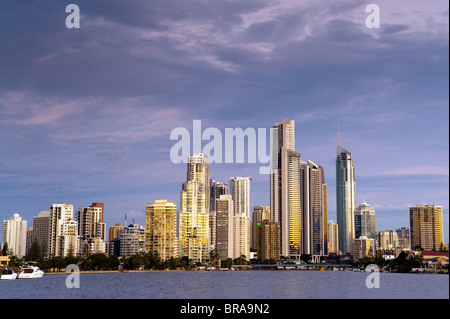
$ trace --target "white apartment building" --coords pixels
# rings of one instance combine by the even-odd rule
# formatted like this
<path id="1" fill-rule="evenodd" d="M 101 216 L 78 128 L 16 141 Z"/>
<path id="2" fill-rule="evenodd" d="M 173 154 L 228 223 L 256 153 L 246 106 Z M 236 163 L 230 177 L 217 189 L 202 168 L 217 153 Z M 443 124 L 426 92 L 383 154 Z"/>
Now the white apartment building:
<path id="1" fill-rule="evenodd" d="M 26 248 L 27 226 L 27 221 L 23 220 L 22 219 L 19 214 L 15 213 L 10 220 L 3 220 L 3 237 L 2 246 L 7 244 L 8 248 L 12 253 L 12 255 L 16 256 L 20 258 L 24 257 L 26 253 Z"/>

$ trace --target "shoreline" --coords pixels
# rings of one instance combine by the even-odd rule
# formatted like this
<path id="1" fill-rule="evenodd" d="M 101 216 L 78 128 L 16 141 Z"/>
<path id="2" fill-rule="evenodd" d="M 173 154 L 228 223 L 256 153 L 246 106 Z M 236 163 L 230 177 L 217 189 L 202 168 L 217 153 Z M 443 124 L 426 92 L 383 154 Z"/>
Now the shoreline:
<path id="1" fill-rule="evenodd" d="M 118 273 L 125 273 L 123 274 L 130 273 L 139 273 L 166 272 L 176 272 L 191 271 L 189 270 L 130 270 L 126 271 L 112 270 L 97 270 L 93 271 L 80 271 L 76 273 L 83 274 L 97 274 Z M 57 271 L 59 272 L 46 272 L 43 274 L 48 275 L 66 275 L 74 272 Z"/>
<path id="2" fill-rule="evenodd" d="M 85 271 L 80 271 L 76 273 L 83 274 L 99 274 L 122 273 L 124 274 L 129 273 L 150 273 L 173 272 L 203 272 L 232 271 L 230 272 L 239 271 L 250 271 L 254 270 L 271 271 L 321 271 L 319 270 L 311 270 L 313 269 L 308 270 L 304 269 L 300 270 L 291 270 L 269 269 L 257 269 L 235 270 L 234 271 L 228 270 L 184 270 L 178 269 L 174 270 L 165 270 L 130 270 L 126 271 L 112 270 L 107 270 Z M 433 271 L 425 271 L 423 272 L 409 272 L 404 274 L 426 274 L 443 275 L 447 275 L 450 273 L 444 273 L 440 272 L 436 273 Z M 68 275 L 74 272 L 58 271 L 60 272 L 45 272 L 44 275 Z M 346 270 L 340 270 L 338 271 L 351 272 L 355 272 L 350 270 L 344 271 Z M 397 272 L 379 272 L 382 273 L 399 273 Z M 334 271 L 332 270 L 324 270 L 327 271 Z"/>

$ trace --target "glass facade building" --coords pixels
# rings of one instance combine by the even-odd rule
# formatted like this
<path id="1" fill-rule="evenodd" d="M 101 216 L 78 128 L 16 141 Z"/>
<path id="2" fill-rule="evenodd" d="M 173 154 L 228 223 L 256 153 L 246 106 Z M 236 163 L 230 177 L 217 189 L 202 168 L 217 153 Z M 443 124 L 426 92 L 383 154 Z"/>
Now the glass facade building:
<path id="1" fill-rule="evenodd" d="M 359 238 L 361 236 L 366 236 L 374 239 L 376 238 L 375 219 L 375 209 L 371 207 L 371 206 L 364 202 L 358 206 L 358 207 L 355 211 L 355 238 Z"/>
<path id="2" fill-rule="evenodd" d="M 337 149 L 336 168 L 336 186 L 337 220 L 339 227 L 339 247 L 342 253 L 352 253 L 353 241 L 356 237 L 355 233 L 354 216 L 356 205 L 356 191 L 355 170 L 353 157 L 351 153 L 338 145 Z"/>

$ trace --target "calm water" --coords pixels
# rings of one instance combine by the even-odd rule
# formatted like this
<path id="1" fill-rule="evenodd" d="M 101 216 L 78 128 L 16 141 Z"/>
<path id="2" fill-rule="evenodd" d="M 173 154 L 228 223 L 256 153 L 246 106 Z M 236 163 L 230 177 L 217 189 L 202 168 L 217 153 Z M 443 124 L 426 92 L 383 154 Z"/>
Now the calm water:
<path id="1" fill-rule="evenodd" d="M 80 274 L 80 288 L 68 289 L 65 284 L 67 275 L 47 275 L 40 279 L 26 280 L 0 281 L 0 299 L 96 299 L 129 299 L 252 299 L 318 299 L 322 298 L 337 299 L 449 299 L 449 275 L 421 274 L 404 274 L 380 273 L 380 288 L 368 289 L 365 284 L 368 273 L 337 271 L 276 271 L 224 271 L 222 272 L 165 272 Z"/>

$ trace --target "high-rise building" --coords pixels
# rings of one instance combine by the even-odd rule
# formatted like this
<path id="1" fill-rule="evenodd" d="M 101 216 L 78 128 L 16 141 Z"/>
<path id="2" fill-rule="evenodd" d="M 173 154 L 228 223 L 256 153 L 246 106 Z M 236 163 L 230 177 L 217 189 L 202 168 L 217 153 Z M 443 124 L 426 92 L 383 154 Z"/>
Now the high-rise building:
<path id="1" fill-rule="evenodd" d="M 436 206 L 432 204 L 422 204 L 414 206 L 409 206 L 409 222 L 411 249 L 416 249 L 416 247 L 420 247 L 425 250 L 439 250 L 443 240 L 442 208 L 442 206 Z"/>
<path id="2" fill-rule="evenodd" d="M 22 219 L 19 214 L 15 213 L 9 220 L 3 220 L 3 242 L 2 246 L 6 244 L 8 248 L 12 253 L 12 255 L 17 257 L 22 258 L 26 255 L 26 249 L 27 227 L 27 221 L 23 220 Z"/>
<path id="3" fill-rule="evenodd" d="M 123 225 L 122 227 L 120 223 L 115 223 L 115 225 L 110 227 L 109 228 L 109 234 L 108 239 L 111 243 L 114 240 L 119 238 L 119 231 L 122 230 L 123 230 Z"/>
<path id="4" fill-rule="evenodd" d="M 143 226 L 136 224 L 129 224 L 128 226 L 124 226 L 122 230 L 119 231 L 119 239 L 120 243 L 119 246 L 120 252 L 120 256 L 124 258 L 129 258 L 134 255 L 141 254 L 145 253 L 145 229 Z"/>
<path id="5" fill-rule="evenodd" d="M 178 232 L 180 257 L 186 256 L 194 261 L 201 262 L 209 258 L 209 254 L 211 250 L 210 243 L 209 207 L 210 193 L 210 188 L 209 165 L 207 155 L 199 153 L 189 156 L 188 165 L 187 182 L 183 183 L 181 194 L 181 210 L 179 214 L 179 227 Z"/>
<path id="6" fill-rule="evenodd" d="M 251 177 L 231 177 L 230 180 L 231 190 L 231 194 L 233 199 L 234 205 L 234 214 L 236 215 L 240 214 L 244 214 L 245 216 L 250 217 L 250 185 Z"/>
<path id="7" fill-rule="evenodd" d="M 210 211 L 214 211 L 216 206 L 216 199 L 219 199 L 221 195 L 224 195 L 229 194 L 229 188 L 227 183 L 213 180 L 211 180 L 210 185 Z"/>
<path id="8" fill-rule="evenodd" d="M 302 227 L 302 254 L 313 255 L 319 255 L 323 256 L 328 254 L 328 249 L 327 245 L 328 241 L 327 236 L 328 231 L 327 222 L 327 186 L 325 182 L 325 176 L 323 167 L 312 162 L 313 161 L 301 162 L 301 183 Z"/>
<path id="9" fill-rule="evenodd" d="M 333 223 L 333 221 L 329 221 L 328 226 L 328 253 L 338 253 L 339 251 L 338 228 L 338 224 Z"/>
<path id="10" fill-rule="evenodd" d="M 244 214 L 235 214 L 233 217 L 233 246 L 234 244 L 233 250 L 234 258 L 238 258 L 244 255 L 248 259 L 250 259 L 250 237 L 251 221 L 250 217 L 249 217 Z"/>
<path id="11" fill-rule="evenodd" d="M 101 208 L 101 215 L 99 219 L 100 222 L 104 222 L 104 203 L 99 203 L 95 202 L 97 203 L 92 203 L 91 207 L 96 207 Z"/>
<path id="12" fill-rule="evenodd" d="M 211 250 L 216 249 L 216 237 L 217 229 L 216 231 L 217 217 L 217 213 L 216 200 L 220 198 L 221 195 L 225 195 L 229 193 L 228 188 L 228 184 L 224 182 L 218 182 L 211 179 L 210 186 L 210 212 L 209 216 L 210 234 L 210 244 Z"/>
<path id="13" fill-rule="evenodd" d="M 257 248 L 258 239 L 259 235 L 258 231 L 258 227 L 262 221 L 266 220 L 270 220 L 270 207 L 268 206 L 255 206 L 253 209 L 252 222 L 252 226 L 251 235 L 252 239 L 251 244 L 251 248 L 256 250 Z"/>
<path id="14" fill-rule="evenodd" d="M 187 181 L 196 181 L 203 184 L 203 191 L 205 194 L 205 198 L 204 202 L 205 208 L 205 212 L 210 213 L 210 170 L 208 156 L 202 153 L 196 153 L 188 156 L 187 177 Z"/>
<path id="15" fill-rule="evenodd" d="M 103 203 L 93 203 L 90 207 L 80 208 L 77 214 L 78 229 L 78 233 L 80 237 L 80 253 L 84 254 L 99 253 L 106 253 L 106 225 L 103 221 L 103 210 L 104 206 Z"/>
<path id="16" fill-rule="evenodd" d="M 37 242 L 45 253 L 47 257 L 48 251 L 50 235 L 50 220 L 51 218 L 50 211 L 41 211 L 37 216 L 33 218 L 33 241 L 37 241 Z"/>
<path id="17" fill-rule="evenodd" d="M 410 244 L 410 234 L 409 227 L 402 227 L 395 230 L 398 236 L 398 248 L 410 250 L 411 249 Z"/>
<path id="18" fill-rule="evenodd" d="M 25 254 L 27 255 L 29 252 L 31 245 L 33 242 L 33 227 L 29 227 L 27 230 L 26 239 L 26 250 Z"/>
<path id="19" fill-rule="evenodd" d="M 234 258 L 238 258 L 243 255 L 250 259 L 250 248 L 251 242 L 250 229 L 251 225 L 250 210 L 250 185 L 251 177 L 230 177 L 231 193 L 234 205 L 233 229 L 234 233 L 233 239 L 234 241 L 234 246 L 233 250 Z"/>
<path id="20" fill-rule="evenodd" d="M 353 260 L 358 260 L 365 257 L 374 257 L 376 252 L 376 246 L 375 239 L 371 238 L 369 238 L 366 236 L 361 236 L 358 238 L 354 238 L 353 250 L 352 255 L 353 253 Z"/>
<path id="21" fill-rule="evenodd" d="M 337 222 L 339 226 L 339 244 L 340 250 L 344 253 L 352 253 L 352 247 L 355 236 L 354 213 L 356 206 L 356 189 L 355 170 L 353 157 L 351 153 L 340 146 L 338 140 L 336 164 L 336 192 L 337 214 Z"/>
<path id="22" fill-rule="evenodd" d="M 162 260 L 167 260 L 171 257 L 178 257 L 177 244 L 178 240 L 176 236 L 177 208 L 176 204 L 169 202 L 166 200 L 157 200 L 152 204 L 146 204 L 146 251 L 154 254 L 158 254 Z"/>
<path id="23" fill-rule="evenodd" d="M 234 257 L 233 248 L 233 234 L 234 234 L 233 230 L 234 204 L 232 198 L 232 196 L 227 194 L 228 195 L 220 195 L 220 199 L 216 199 L 216 211 L 217 215 L 216 224 L 216 247 L 217 253 L 220 259 L 226 259 Z"/>
<path id="24" fill-rule="evenodd" d="M 366 236 L 375 239 L 376 234 L 375 219 L 375 209 L 369 205 L 365 202 L 364 202 L 358 206 L 355 211 L 355 237 L 358 238 L 361 236 Z"/>
<path id="25" fill-rule="evenodd" d="M 263 220 L 258 227 L 258 231 L 259 235 L 257 247 L 257 258 L 262 261 L 267 260 L 273 260 L 275 261 L 280 259 L 280 223 L 269 220 Z"/>
<path id="26" fill-rule="evenodd" d="M 385 250 L 389 250 L 396 249 L 398 246 L 398 234 L 395 232 L 391 230 L 387 230 L 383 232 L 377 232 L 376 235 L 377 245 L 377 249 Z"/>
<path id="27" fill-rule="evenodd" d="M 75 255 L 78 253 L 79 249 L 78 223 L 73 218 L 73 205 L 69 204 L 53 204 L 50 208 L 50 225 L 48 247 L 48 256 L 60 256 L 65 257 L 70 254 Z"/>
<path id="28" fill-rule="evenodd" d="M 270 199 L 271 219 L 276 222 L 280 222 L 280 241 L 281 247 L 280 252 L 282 256 L 289 258 L 299 258 L 301 253 L 301 228 L 302 224 L 301 215 L 300 190 L 300 154 L 295 152 L 295 122 L 289 119 L 285 119 L 280 123 L 276 123 L 272 129 L 273 133 L 272 158 L 272 166 L 270 180 Z"/>

